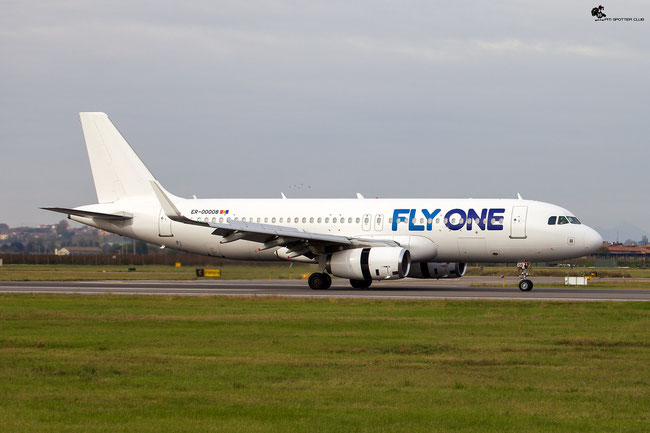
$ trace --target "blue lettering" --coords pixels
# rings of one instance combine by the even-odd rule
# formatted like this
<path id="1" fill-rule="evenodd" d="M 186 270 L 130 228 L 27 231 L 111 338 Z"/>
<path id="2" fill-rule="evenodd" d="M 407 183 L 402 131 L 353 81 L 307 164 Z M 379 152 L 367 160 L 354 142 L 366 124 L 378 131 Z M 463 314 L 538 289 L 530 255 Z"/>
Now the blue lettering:
<path id="1" fill-rule="evenodd" d="M 459 230 L 463 227 L 466 216 L 465 212 L 461 209 L 452 209 L 445 215 L 446 225 L 449 229 L 454 231 Z M 458 223 L 452 223 L 450 217 L 455 214 L 459 214 L 459 219 Z"/>
<path id="2" fill-rule="evenodd" d="M 410 212 L 410 209 L 395 209 L 393 215 L 392 227 L 392 231 L 397 231 L 397 228 L 401 213 L 402 214 L 406 214 Z"/>
<path id="3" fill-rule="evenodd" d="M 433 220 L 435 217 L 440 211 L 440 209 L 437 209 L 430 213 L 427 209 L 422 209 L 425 219 L 427 219 L 427 225 L 426 230 L 431 232 L 432 228 Z"/>
<path id="4" fill-rule="evenodd" d="M 502 215 L 498 215 L 505 212 L 505 209 L 501 208 L 494 209 L 490 209 L 488 215 L 488 227 L 487 225 L 488 230 L 503 230 L 503 226 L 501 221 Z M 497 223 L 492 223 L 494 219 Z"/>
<path id="5" fill-rule="evenodd" d="M 481 230 L 485 230 L 485 220 L 487 212 L 487 209 L 482 209 L 480 217 L 474 209 L 469 209 L 467 215 L 467 229 L 472 231 L 473 220 L 478 219 L 477 225 Z"/>
<path id="6" fill-rule="evenodd" d="M 409 231 L 424 231 L 424 226 L 422 225 L 418 225 L 414 224 L 415 220 L 416 209 L 411 209 L 409 219 Z"/>
<path id="7" fill-rule="evenodd" d="M 499 231 L 503 230 L 503 215 L 505 212 L 505 208 L 481 209 L 480 213 L 476 210 L 471 208 L 466 211 L 460 208 L 456 208 L 449 211 L 445 214 L 444 221 L 445 226 L 451 230 L 456 231 L 460 230 L 464 227 L 471 231 L 476 223 L 477 229 L 482 230 Z M 409 217 L 408 228 L 409 231 L 432 231 L 435 217 L 442 211 L 438 209 L 431 211 L 427 209 L 420 209 L 426 220 L 426 229 L 424 224 L 416 224 L 416 219 L 417 209 L 394 209 L 392 221 L 392 231 L 397 231 L 399 222 L 405 222 Z"/>

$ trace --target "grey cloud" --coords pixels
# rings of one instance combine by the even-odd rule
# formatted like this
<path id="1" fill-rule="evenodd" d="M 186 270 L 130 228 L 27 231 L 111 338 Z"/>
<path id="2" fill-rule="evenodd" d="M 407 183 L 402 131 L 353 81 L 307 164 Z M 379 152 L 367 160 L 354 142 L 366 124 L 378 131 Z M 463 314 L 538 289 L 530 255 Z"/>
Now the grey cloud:
<path id="1" fill-rule="evenodd" d="M 78 205 L 95 200 L 76 112 L 88 110 L 106 111 L 167 188 L 180 195 L 274 197 L 298 179 L 313 188 L 294 192 L 298 196 L 349 196 L 359 190 L 370 196 L 482 197 L 523 195 L 569 207 L 587 222 L 606 227 L 622 219 L 650 231 L 650 203 L 642 198 L 647 183 L 649 90 L 648 24 L 593 23 L 586 3 L 545 2 L 541 11 L 538 2 L 465 3 L 399 2 L 214 2 L 100 2 L 10 2 L 0 18 L 0 87 L 4 102 L 0 108 L 0 143 L 3 159 L 1 199 L 13 205 L 3 208 L 0 219 L 13 224 L 51 221 L 57 218 L 35 210 L 42 204 Z M 650 16 L 646 3 L 626 2 L 615 6 L 624 15 Z"/>

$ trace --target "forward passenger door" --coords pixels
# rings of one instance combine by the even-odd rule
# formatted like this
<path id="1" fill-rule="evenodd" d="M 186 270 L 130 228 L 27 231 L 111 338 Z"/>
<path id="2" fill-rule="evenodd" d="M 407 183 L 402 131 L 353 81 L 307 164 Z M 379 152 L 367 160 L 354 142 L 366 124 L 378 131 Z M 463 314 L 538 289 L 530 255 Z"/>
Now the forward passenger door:
<path id="1" fill-rule="evenodd" d="M 510 238 L 517 239 L 521 239 L 526 238 L 526 230 L 527 206 L 514 206 L 512 212 L 510 228 Z"/>

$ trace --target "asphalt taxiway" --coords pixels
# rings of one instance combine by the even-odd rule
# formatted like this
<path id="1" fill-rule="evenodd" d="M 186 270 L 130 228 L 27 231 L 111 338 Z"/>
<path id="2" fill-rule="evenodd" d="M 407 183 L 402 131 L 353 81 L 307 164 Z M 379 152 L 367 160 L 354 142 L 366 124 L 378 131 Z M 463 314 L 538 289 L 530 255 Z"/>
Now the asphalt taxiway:
<path id="1" fill-rule="evenodd" d="M 481 277 L 468 277 L 458 280 L 446 280 L 430 281 L 406 280 L 374 282 L 371 288 L 362 290 L 351 288 L 346 280 L 334 279 L 331 289 L 319 291 L 310 290 L 305 280 L 208 280 L 186 281 L 153 281 L 149 280 L 127 281 L 67 281 L 0 282 L 0 293 L 47 293 L 70 294 L 108 294 L 198 296 L 266 296 L 316 298 L 360 298 L 383 299 L 479 299 L 524 300 L 589 301 L 650 301 L 650 290 L 642 289 L 618 289 L 580 287 L 554 288 L 545 288 L 544 284 L 556 284 L 553 278 L 540 278 L 536 283 L 535 289 L 530 292 L 522 292 L 515 288 L 489 287 L 476 287 L 476 285 L 495 285 L 494 277 L 488 280 Z"/>

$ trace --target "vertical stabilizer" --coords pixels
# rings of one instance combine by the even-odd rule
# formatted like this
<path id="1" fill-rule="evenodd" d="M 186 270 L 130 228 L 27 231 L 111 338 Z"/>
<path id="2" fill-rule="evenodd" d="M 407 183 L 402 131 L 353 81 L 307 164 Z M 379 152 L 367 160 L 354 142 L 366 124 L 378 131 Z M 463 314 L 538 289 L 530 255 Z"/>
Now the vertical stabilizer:
<path id="1" fill-rule="evenodd" d="M 112 123 L 105 113 L 95 112 L 81 112 L 80 117 L 99 203 L 114 202 L 122 198 L 140 196 L 152 196 L 153 192 L 150 182 L 156 180 Z"/>

